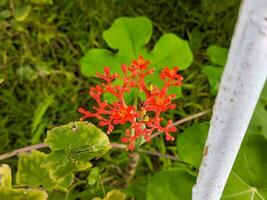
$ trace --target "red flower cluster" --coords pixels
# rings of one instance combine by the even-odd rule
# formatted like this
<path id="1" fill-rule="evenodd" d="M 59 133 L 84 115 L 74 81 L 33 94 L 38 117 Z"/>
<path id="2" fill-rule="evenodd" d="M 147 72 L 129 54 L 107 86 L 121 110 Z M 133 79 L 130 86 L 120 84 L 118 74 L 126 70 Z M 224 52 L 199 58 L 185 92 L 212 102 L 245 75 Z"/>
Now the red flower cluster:
<path id="1" fill-rule="evenodd" d="M 125 135 L 121 138 L 121 142 L 128 143 L 129 150 L 133 150 L 135 145 L 136 138 L 144 137 L 146 141 L 150 141 L 150 137 L 153 132 L 156 131 L 164 132 L 166 140 L 171 141 L 175 139 L 169 134 L 176 131 L 176 128 L 172 124 L 172 120 L 169 120 L 166 126 L 162 126 L 161 123 L 163 119 L 160 115 L 170 109 L 174 109 L 176 104 L 172 104 L 172 100 L 176 96 L 173 94 L 167 94 L 168 88 L 171 86 L 181 86 L 183 78 L 178 72 L 178 66 L 170 70 L 167 66 L 161 71 L 160 76 L 164 83 L 163 87 L 161 89 L 150 83 L 146 84 L 145 77 L 153 73 L 154 69 L 148 69 L 149 61 L 145 61 L 141 55 L 137 60 L 133 60 L 130 66 L 122 65 L 123 76 L 121 77 L 117 74 L 111 74 L 108 66 L 104 70 L 104 74 L 97 73 L 97 77 L 103 80 L 103 83 L 90 88 L 89 92 L 90 96 L 96 100 L 98 106 L 92 108 L 96 111 L 93 113 L 83 108 L 79 108 L 79 112 L 84 115 L 81 120 L 88 118 L 94 117 L 99 120 L 99 126 L 108 126 L 108 134 L 112 132 L 115 124 L 123 124 L 130 123 L 130 128 L 125 131 Z M 139 88 L 140 91 L 145 93 L 147 99 L 136 105 L 127 105 L 123 95 L 127 92 L 130 92 L 131 88 Z M 115 96 L 117 100 L 113 104 L 109 104 L 106 100 L 102 101 L 102 95 L 105 93 L 109 93 Z M 114 85 L 113 81 L 118 78 L 122 79 L 123 83 L 122 85 Z"/>

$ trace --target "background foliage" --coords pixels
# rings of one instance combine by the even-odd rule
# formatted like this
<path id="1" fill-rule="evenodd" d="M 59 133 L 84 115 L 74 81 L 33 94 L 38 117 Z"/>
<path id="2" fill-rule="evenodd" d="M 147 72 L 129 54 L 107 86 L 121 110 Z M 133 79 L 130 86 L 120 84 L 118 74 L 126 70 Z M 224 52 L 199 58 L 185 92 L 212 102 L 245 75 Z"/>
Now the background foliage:
<path id="1" fill-rule="evenodd" d="M 166 117 L 171 118 L 175 121 L 188 115 L 212 108 L 233 30 L 238 10 L 239 0 L 153 0 L 149 1 L 137 0 L 78 0 L 74 1 L 62 0 L 0 0 L 0 153 L 6 152 L 24 146 L 42 142 L 48 129 L 77 120 L 80 116 L 77 112 L 77 108 L 89 101 L 88 107 L 94 103 L 87 98 L 86 90 L 97 80 L 82 76 L 79 65 L 81 59 L 91 48 L 102 48 L 117 53 L 106 42 L 102 36 L 103 32 L 111 27 L 115 19 L 124 16 L 132 17 L 137 16 L 146 16 L 151 20 L 153 29 L 150 42 L 145 47 L 151 51 L 161 36 L 167 33 L 171 32 L 183 39 L 188 41 L 193 54 L 193 61 L 190 67 L 181 72 L 185 78 L 182 90 L 183 97 L 176 100 L 177 109 L 166 114 Z M 140 160 L 133 179 L 129 181 L 128 166 L 129 161 L 128 152 L 117 150 L 113 150 L 104 155 L 103 159 L 93 160 L 91 170 L 75 173 L 76 182 L 67 187 L 70 192 L 68 200 L 79 199 L 83 200 L 98 197 L 108 199 L 113 195 L 125 196 L 119 192 L 107 193 L 113 189 L 121 189 L 130 198 L 141 199 L 156 199 L 164 194 L 167 199 L 177 199 L 177 190 L 181 199 L 190 199 L 190 192 L 195 179 L 202 155 L 204 141 L 208 131 L 209 115 L 178 126 L 178 137 L 176 143 L 166 143 L 160 137 L 145 145 L 145 149 L 175 156 L 178 160 L 174 161 L 166 158 L 150 156 L 145 153 L 140 153 Z M 244 143 L 228 183 L 225 193 L 225 198 L 233 200 L 246 199 L 266 199 L 264 168 L 266 168 L 265 157 L 267 132 L 266 119 L 267 90 L 266 86 L 255 112 Z M 4 161 L 11 166 L 13 174 L 17 171 L 18 158 L 12 158 Z M 44 153 L 34 152 L 31 157 L 20 156 L 19 169 L 23 167 L 23 159 L 33 159 L 36 153 L 46 158 Z M 49 196 L 58 199 L 65 197 L 64 190 L 58 190 Z M 111 141 L 116 141 L 123 127 L 111 136 Z M 25 181 L 22 176 L 17 175 L 17 184 Z M 177 177 L 178 182 L 172 183 L 173 176 Z M 239 172 L 240 166 L 248 166 Z M 29 179 L 32 183 L 34 186 L 35 179 Z M 33 160 L 33 166 L 39 161 Z M 185 186 L 180 189 L 179 185 Z"/>

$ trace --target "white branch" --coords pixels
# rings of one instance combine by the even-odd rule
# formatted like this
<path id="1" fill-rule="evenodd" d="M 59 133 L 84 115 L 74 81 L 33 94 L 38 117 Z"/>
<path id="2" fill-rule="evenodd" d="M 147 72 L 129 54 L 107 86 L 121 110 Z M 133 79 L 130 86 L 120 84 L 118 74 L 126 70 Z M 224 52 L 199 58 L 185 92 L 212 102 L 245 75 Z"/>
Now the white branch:
<path id="1" fill-rule="evenodd" d="M 206 142 L 206 149 L 195 187 L 193 189 L 192 200 L 219 200 L 220 198 L 241 144 L 254 110 L 267 76 L 267 0 L 243 0 L 240 10 L 239 17 L 231 44 L 230 51 L 215 104 L 207 141 Z"/>

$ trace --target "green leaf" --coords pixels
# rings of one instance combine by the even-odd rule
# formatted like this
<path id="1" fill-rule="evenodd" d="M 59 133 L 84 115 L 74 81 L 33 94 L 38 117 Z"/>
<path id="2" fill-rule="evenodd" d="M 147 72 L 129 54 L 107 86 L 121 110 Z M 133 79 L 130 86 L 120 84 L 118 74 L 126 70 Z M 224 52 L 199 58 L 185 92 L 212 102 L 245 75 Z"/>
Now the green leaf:
<path id="1" fill-rule="evenodd" d="M 48 4 L 53 5 L 53 0 L 31 0 L 31 4 L 32 3 L 39 5 L 43 5 Z"/>
<path id="2" fill-rule="evenodd" d="M 88 161 L 94 158 L 101 156 L 107 152 L 110 148 L 110 144 L 107 135 L 105 134 L 99 129 L 92 124 L 87 122 L 73 122 L 66 125 L 60 126 L 53 129 L 49 131 L 47 137 L 45 141 L 51 149 L 52 151 L 45 160 L 42 165 L 42 166 L 50 169 L 50 175 L 56 179 L 64 177 L 72 173 L 72 172 L 86 169 L 91 166 Z"/>
<path id="3" fill-rule="evenodd" d="M 88 179 L 88 183 L 89 185 L 93 185 L 96 184 L 99 179 L 100 173 L 100 171 L 98 167 L 95 167 L 91 169 Z"/>
<path id="4" fill-rule="evenodd" d="M 65 187 L 66 189 L 72 180 L 73 176 L 68 176 L 63 179 L 64 180 L 56 179 L 52 179 L 49 174 L 49 170 L 46 168 L 41 167 L 42 163 L 46 159 L 48 155 L 39 151 L 35 150 L 30 153 L 25 153 L 20 155 L 19 158 L 18 169 L 16 177 L 17 184 L 23 186 L 23 185 L 34 186 L 42 186 L 46 188 L 47 190 L 51 190 L 54 188 Z"/>
<path id="5" fill-rule="evenodd" d="M 186 162 L 191 164 L 195 167 L 199 167 L 199 166 L 201 162 L 205 143 L 208 133 L 209 126 L 209 122 L 205 122 L 201 123 L 195 124 L 185 130 L 183 133 L 179 134 L 177 141 L 177 149 L 181 159 Z"/>
<path id="6" fill-rule="evenodd" d="M 115 55 L 111 51 L 104 49 L 91 49 L 81 60 L 80 64 L 82 73 L 86 76 L 95 76 L 95 72 L 102 72 L 104 67 L 107 66 L 111 67 L 111 72 L 116 72 L 121 74 L 120 69 L 121 64 L 130 64 L 132 59 L 135 59 L 145 51 L 145 45 L 149 40 L 151 36 L 152 32 L 152 24 L 150 20 L 144 17 L 129 18 L 125 17 L 121 17 L 115 21 L 111 27 L 103 33 L 103 37 L 109 46 L 113 49 L 118 51 Z"/>
<path id="7" fill-rule="evenodd" d="M 9 166 L 5 164 L 1 165 L 0 166 L 0 199 L 3 200 L 47 200 L 48 196 L 45 190 L 44 190 L 40 188 L 32 188 L 28 187 L 22 188 L 11 188 L 12 181 L 11 170 Z"/>
<path id="8" fill-rule="evenodd" d="M 262 91 L 261 95 L 261 99 L 266 102 L 267 102 L 267 83 L 265 83 L 265 85 Z"/>
<path id="9" fill-rule="evenodd" d="M 189 173 L 184 170 L 179 168 L 175 168 L 167 171 L 162 171 L 158 173 L 155 174 L 149 181 L 147 191 L 147 200 L 191 200 L 191 194 L 192 188 L 195 183 L 195 177 L 189 174 Z"/>
<path id="10" fill-rule="evenodd" d="M 119 190 L 113 189 L 115 190 L 112 190 L 109 192 L 107 194 L 103 199 L 99 197 L 96 197 L 91 200 L 126 200 L 126 194 L 122 192 Z"/>
<path id="11" fill-rule="evenodd" d="M 123 17 L 116 20 L 109 29 L 104 32 L 103 36 L 109 47 L 118 51 L 115 53 L 105 49 L 92 49 L 87 52 L 85 56 L 81 59 L 80 64 L 82 74 L 86 76 L 95 76 L 96 72 L 102 73 L 104 67 L 108 65 L 111 69 L 111 72 L 121 74 L 122 73 L 120 68 L 121 64 L 130 64 L 132 60 L 137 58 L 141 54 L 145 59 L 149 59 L 151 63 L 150 67 L 154 67 L 157 71 L 146 80 L 151 82 L 157 84 L 162 82 L 159 77 L 159 71 L 166 66 L 172 67 L 176 66 L 180 66 L 180 69 L 186 69 L 191 63 L 193 57 L 188 42 L 171 33 L 164 34 L 159 40 L 152 51 L 150 52 L 145 46 L 150 40 L 152 32 L 152 23 L 148 18 L 142 17 L 129 18 L 127 17 Z M 170 89 L 170 92 L 174 92 L 178 97 L 181 96 L 181 89 L 176 87 Z"/>
<path id="12" fill-rule="evenodd" d="M 9 18 L 12 14 L 9 10 L 4 10 L 0 12 L 0 19 L 5 19 Z"/>
<path id="13" fill-rule="evenodd" d="M 193 28 L 191 32 L 188 33 L 190 43 L 190 47 L 194 50 L 199 50 L 201 47 L 201 45 L 203 41 L 205 38 L 206 34 L 204 32 L 200 31 L 201 30 L 197 27 L 196 27 L 194 28 Z"/>
<path id="14" fill-rule="evenodd" d="M 128 187 L 123 190 L 126 194 L 129 199 L 134 198 L 136 200 L 142 200 L 146 199 L 147 186 L 148 182 L 148 177 L 146 176 L 141 176 L 143 177 L 139 177 L 133 181 L 131 183 Z"/>
<path id="15" fill-rule="evenodd" d="M 223 198 L 221 199 L 238 200 L 261 200 L 267 198 L 267 175 L 266 171 L 267 167 L 267 161 L 266 157 L 267 153 L 267 140 L 263 136 L 259 135 L 250 135 L 245 141 L 242 146 L 239 153 L 224 191 Z"/>
<path id="16" fill-rule="evenodd" d="M 251 120 L 249 130 L 253 129 L 254 133 L 258 133 L 264 135 L 266 139 L 267 137 L 267 110 L 265 108 L 264 104 L 260 101 L 259 101 L 254 111 L 253 116 Z"/>
<path id="17" fill-rule="evenodd" d="M 102 72 L 103 70 L 103 66 L 107 66 L 111 67 L 111 72 L 114 73 L 116 68 L 116 67 L 120 66 L 120 64 L 115 58 L 113 54 L 109 50 L 103 49 L 90 49 L 80 61 L 81 71 L 85 76 L 95 76 L 97 72 Z"/>
<path id="18" fill-rule="evenodd" d="M 63 200 L 67 199 L 68 195 L 68 191 L 62 190 L 56 189 L 58 190 L 52 190 L 52 191 L 48 193 L 48 198 L 49 196 L 48 200 Z"/>
<path id="19" fill-rule="evenodd" d="M 212 62 L 214 64 L 221 65 L 219 66 L 224 66 L 226 62 L 228 54 L 228 49 L 226 48 L 221 47 L 216 45 L 212 45 L 207 49 L 207 53 L 209 57 L 209 58 Z"/>
<path id="20" fill-rule="evenodd" d="M 179 69 L 184 69 L 188 67 L 191 63 L 193 58 L 192 53 L 188 44 L 188 42 L 178 37 L 174 34 L 169 33 L 163 35 L 156 44 L 152 52 L 153 59 L 151 60 L 152 64 L 151 65 L 157 69 L 161 69 L 166 66 L 174 67 L 175 66 L 179 66 Z"/>
<path id="21" fill-rule="evenodd" d="M 49 172 L 45 169 L 40 167 L 40 166 L 43 161 L 47 156 L 46 154 L 36 150 L 35 150 L 30 153 L 24 153 L 19 155 L 18 170 L 16 176 L 16 180 L 17 184 L 21 186 L 25 185 L 34 186 L 38 186 L 42 185 L 45 187 L 51 187 L 50 184 L 53 184 L 53 180 L 49 177 Z"/>
<path id="22" fill-rule="evenodd" d="M 53 97 L 54 96 L 48 96 L 36 109 L 34 113 L 33 120 L 31 126 L 31 131 L 33 136 L 32 139 L 32 144 L 38 143 L 40 141 L 40 137 L 42 133 L 42 131 L 38 131 L 38 127 L 40 127 L 41 125 L 42 129 L 40 130 L 44 130 L 44 124 L 42 119 L 47 110 L 52 103 L 54 102 Z"/>
<path id="23" fill-rule="evenodd" d="M 210 86 L 211 92 L 212 95 L 216 95 L 218 90 L 221 77 L 223 72 L 223 68 L 213 66 L 209 65 L 207 65 L 202 68 L 201 72 L 207 76 Z"/>
<path id="24" fill-rule="evenodd" d="M 30 187 L 24 188 L 19 188 L 13 189 L 5 187 L 0 187 L 0 194 L 1 200 L 47 200 L 48 196 L 46 192 L 43 190 L 39 188 L 28 188 Z"/>
<path id="25" fill-rule="evenodd" d="M 15 12 L 15 19 L 18 21 L 24 21 L 28 16 L 30 12 L 32 7 L 30 6 L 32 5 L 24 5 L 22 6 L 16 7 Z"/>
<path id="26" fill-rule="evenodd" d="M 5 164 L 1 164 L 3 165 L 0 165 L 0 187 L 2 186 L 6 187 L 11 188 L 12 181 L 11 170 L 9 166 Z"/>
<path id="27" fill-rule="evenodd" d="M 126 59 L 125 60 L 127 64 L 134 58 L 138 57 L 140 52 L 144 51 L 146 45 L 149 41 L 152 34 L 152 25 L 150 20 L 144 17 L 140 17 L 132 18 L 123 17 L 116 20 L 110 28 L 103 33 L 103 37 L 107 43 L 111 48 L 115 50 L 119 50 L 118 55 L 116 55 Z"/>
<path id="28" fill-rule="evenodd" d="M 258 102 L 254 111 L 253 116 L 250 123 L 248 131 L 247 130 L 248 134 L 260 134 L 267 138 L 267 122 L 266 124 L 267 118 L 267 84 L 265 84 L 265 86 L 261 94 L 260 100 Z"/>
<path id="29" fill-rule="evenodd" d="M 118 190 L 114 189 L 115 190 L 110 190 L 112 191 L 108 192 L 106 196 L 103 200 L 126 200 L 126 194 Z"/>

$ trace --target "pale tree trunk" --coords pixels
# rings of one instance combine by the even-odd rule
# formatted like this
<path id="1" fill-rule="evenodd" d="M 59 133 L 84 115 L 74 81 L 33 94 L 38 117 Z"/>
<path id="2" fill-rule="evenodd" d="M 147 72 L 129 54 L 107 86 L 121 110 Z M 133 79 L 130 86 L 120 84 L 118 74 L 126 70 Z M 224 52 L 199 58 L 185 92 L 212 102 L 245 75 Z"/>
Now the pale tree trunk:
<path id="1" fill-rule="evenodd" d="M 219 200 L 221 196 L 242 141 L 246 131 L 267 76 L 267 0 L 243 0 L 240 10 L 239 17 L 232 40 L 228 58 L 215 104 L 207 141 L 205 153 L 195 187 L 193 189 L 192 200 Z"/>

